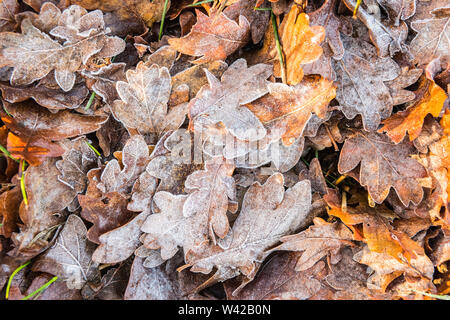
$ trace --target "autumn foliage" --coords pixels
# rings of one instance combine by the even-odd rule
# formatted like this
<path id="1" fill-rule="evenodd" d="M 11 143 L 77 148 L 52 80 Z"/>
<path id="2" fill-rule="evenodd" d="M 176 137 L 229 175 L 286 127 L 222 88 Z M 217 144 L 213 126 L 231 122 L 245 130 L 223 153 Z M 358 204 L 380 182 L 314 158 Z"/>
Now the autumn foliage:
<path id="1" fill-rule="evenodd" d="M 393 0 L 386 1 L 326 0 L 208 0 L 124 0 L 0 0 L 0 152 L 0 299 L 22 299 L 50 281 L 48 288 L 30 299 L 145 299 L 306 299 L 317 300 L 402 299 L 447 299 L 450 292 L 450 99 L 450 17 L 448 1 Z M 13 271 L 26 264 L 17 274 Z"/>

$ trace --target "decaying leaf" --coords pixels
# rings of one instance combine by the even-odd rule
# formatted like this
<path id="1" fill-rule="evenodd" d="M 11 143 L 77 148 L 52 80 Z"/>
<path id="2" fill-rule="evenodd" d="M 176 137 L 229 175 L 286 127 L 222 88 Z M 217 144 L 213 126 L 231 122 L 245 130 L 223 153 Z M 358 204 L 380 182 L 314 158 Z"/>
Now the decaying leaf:
<path id="1" fill-rule="evenodd" d="M 213 246 L 189 258 L 192 272 L 210 273 L 214 267 L 218 268 L 213 277 L 217 281 L 224 281 L 242 273 L 248 279 L 243 284 L 253 279 L 259 267 L 260 263 L 267 255 L 266 250 L 278 242 L 281 237 L 292 232 L 298 228 L 306 217 L 309 211 L 311 201 L 310 186 L 309 181 L 305 180 L 296 184 L 285 192 L 283 186 L 284 180 L 282 174 L 275 174 L 268 178 L 264 185 L 256 183 L 249 188 L 244 198 L 241 211 L 228 236 L 218 242 L 219 246 Z"/>
<path id="2" fill-rule="evenodd" d="M 367 187 L 369 194 L 376 203 L 382 203 L 389 193 L 391 187 L 393 187 L 403 204 L 407 206 L 409 202 L 419 204 L 422 200 L 424 191 L 417 180 L 426 176 L 425 168 L 409 156 L 414 152 L 413 146 L 407 142 L 400 143 L 395 145 L 391 142 L 387 136 L 374 133 L 366 133 L 362 131 L 356 131 L 345 142 L 340 155 L 338 167 L 340 173 L 346 173 L 356 168 L 361 162 L 358 176 L 358 180 L 362 186 Z"/>
<path id="3" fill-rule="evenodd" d="M 202 56 L 193 62 L 198 64 L 206 62 L 211 62 L 215 60 L 225 60 L 227 56 L 244 46 L 248 42 L 250 34 L 250 24 L 244 16 L 239 16 L 239 24 L 229 18 L 223 13 L 212 14 L 208 16 L 196 9 L 197 22 L 192 28 L 189 34 L 182 38 L 172 38 L 168 40 L 169 44 L 178 51 L 193 56 Z"/>
<path id="4" fill-rule="evenodd" d="M 214 240 L 216 235 L 223 239 L 227 234 L 229 230 L 229 224 L 227 216 L 228 202 L 236 198 L 234 180 L 231 176 L 234 170 L 234 164 L 219 157 L 210 160 L 205 163 L 205 170 L 194 172 L 188 176 L 185 182 L 185 187 L 189 195 L 183 207 L 183 214 L 189 216 L 203 214 L 208 216 L 209 235 Z"/>
<path id="5" fill-rule="evenodd" d="M 20 159 L 24 159 L 32 165 L 39 165 L 47 157 L 55 157 L 60 156 L 64 153 L 64 149 L 52 142 L 85 134 L 98 130 L 102 124 L 106 122 L 108 118 L 107 116 L 88 116 L 72 113 L 69 111 L 61 111 L 57 113 L 52 113 L 28 100 L 21 103 L 11 104 L 3 102 L 9 115 L 4 110 L 0 110 L 1 118 L 10 131 L 8 138 L 8 148 L 14 157 Z"/>
<path id="6" fill-rule="evenodd" d="M 331 255 L 331 263 L 335 264 L 340 260 L 338 253 L 342 246 L 351 245 L 352 235 L 350 231 L 342 224 L 335 223 L 333 224 L 329 223 L 318 217 L 314 219 L 314 226 L 312 226 L 306 230 L 294 235 L 285 236 L 280 239 L 283 243 L 273 250 L 304 251 L 300 258 L 298 260 L 295 267 L 295 271 L 304 271 L 314 266 L 320 259 L 329 254 Z"/>
<path id="7" fill-rule="evenodd" d="M 33 266 L 33 270 L 37 271 L 46 272 L 56 275 L 61 279 L 65 281 L 69 289 L 81 289 L 86 282 L 92 280 L 96 275 L 97 266 L 91 259 L 92 254 L 95 246 L 87 240 L 86 235 L 87 231 L 82 219 L 72 213 L 67 220 L 56 241 L 55 245 L 51 248 L 43 255 L 39 259 Z"/>
<path id="8" fill-rule="evenodd" d="M 357 114 L 361 114 L 365 129 L 369 131 L 376 130 L 381 120 L 390 116 L 393 108 L 393 99 L 384 81 L 394 80 L 400 73 L 398 65 L 391 58 L 378 58 L 374 47 L 368 43 L 342 35 L 344 45 L 345 49 L 345 53 L 342 59 L 334 62 L 335 69 L 337 74 L 337 86 L 336 99 L 339 101 L 341 109 L 345 116 L 350 119 L 354 118 Z"/>
<path id="9" fill-rule="evenodd" d="M 424 88 L 421 88 L 420 100 L 416 101 L 413 105 L 409 106 L 407 110 L 400 112 L 383 121 L 384 126 L 378 132 L 386 132 L 393 142 L 398 143 L 402 141 L 408 131 L 410 141 L 415 140 L 419 135 L 422 129 L 422 126 L 426 116 L 429 113 L 435 117 L 439 116 L 447 96 L 444 90 L 432 81 L 428 80 L 425 80 Z"/>
<path id="10" fill-rule="evenodd" d="M 168 69 L 165 67 L 160 68 L 156 65 L 148 66 L 141 61 L 137 66 L 135 71 L 129 70 L 126 72 L 127 82 L 119 81 L 116 84 L 116 88 L 121 100 L 115 100 L 111 107 L 116 119 L 122 122 L 127 128 L 138 130 L 141 134 L 156 133 L 160 134 L 170 130 L 175 130 L 179 128 L 185 119 L 186 109 L 182 110 L 174 108 L 169 110 L 167 106 L 171 91 L 171 79 Z"/>
<path id="11" fill-rule="evenodd" d="M 109 30 L 105 28 L 102 11 L 88 12 L 84 9 L 76 5 L 70 7 L 60 14 L 57 25 L 48 34 L 65 41 L 63 45 L 54 40 L 47 34 L 42 32 L 32 24 L 30 19 L 24 19 L 21 24 L 21 34 L 9 32 L 0 33 L 1 50 L 0 55 L 3 60 L 3 64 L 15 67 L 10 80 L 12 85 L 26 85 L 42 78 L 55 69 L 55 78 L 60 87 L 65 91 L 70 91 L 75 83 L 75 71 L 79 70 L 82 64 L 86 64 L 89 58 L 95 54 L 105 58 L 115 56 L 124 50 L 124 42 L 119 38 L 106 36 Z M 30 60 L 41 62 L 31 64 Z"/>
<path id="12" fill-rule="evenodd" d="M 209 87 L 204 86 L 198 93 L 196 97 L 189 102 L 189 118 L 191 122 L 191 128 L 196 121 L 205 124 L 214 124 L 222 122 L 231 133 L 238 138 L 244 140 L 256 140 L 262 138 L 266 133 L 264 128 L 258 119 L 252 112 L 242 105 L 249 103 L 262 96 L 268 92 L 267 83 L 266 79 L 271 75 L 272 71 L 270 65 L 259 64 L 248 68 L 245 59 L 239 59 L 232 64 L 223 74 L 220 83 L 209 71 L 205 70 L 209 83 Z"/>
<path id="13" fill-rule="evenodd" d="M 322 118 L 324 117 L 329 103 L 335 96 L 336 89 L 333 85 L 332 81 L 322 78 L 316 78 L 312 79 L 306 79 L 295 86 L 289 86 L 284 84 L 272 83 L 268 85 L 269 94 L 247 105 L 247 106 L 266 127 L 273 131 L 278 131 L 282 138 L 284 144 L 289 145 L 293 143 L 295 139 L 301 136 L 306 125 L 312 116 L 312 112 Z"/>
<path id="14" fill-rule="evenodd" d="M 280 26 L 280 36 L 284 54 L 286 58 L 286 80 L 288 84 L 295 85 L 299 83 L 303 77 L 302 65 L 314 62 L 321 56 L 323 50 L 320 44 L 325 39 L 325 29 L 321 26 L 309 26 L 309 17 L 305 13 L 301 13 L 299 6 L 294 4 Z M 275 63 L 274 68 L 274 75 L 281 78 L 283 72 L 279 63 Z"/>

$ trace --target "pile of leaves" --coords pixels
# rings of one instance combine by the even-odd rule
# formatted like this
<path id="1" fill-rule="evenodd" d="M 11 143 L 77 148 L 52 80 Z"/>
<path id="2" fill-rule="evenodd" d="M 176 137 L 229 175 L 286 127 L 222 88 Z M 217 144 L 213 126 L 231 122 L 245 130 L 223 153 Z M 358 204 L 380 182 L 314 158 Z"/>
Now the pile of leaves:
<path id="1" fill-rule="evenodd" d="M 17 299 L 445 299 L 450 292 L 450 149 L 449 70 L 450 8 L 447 0 L 220 0 L 105 0 L 4 0 L 0 2 L 0 89 L 1 93 L 0 164 L 0 298 Z"/>

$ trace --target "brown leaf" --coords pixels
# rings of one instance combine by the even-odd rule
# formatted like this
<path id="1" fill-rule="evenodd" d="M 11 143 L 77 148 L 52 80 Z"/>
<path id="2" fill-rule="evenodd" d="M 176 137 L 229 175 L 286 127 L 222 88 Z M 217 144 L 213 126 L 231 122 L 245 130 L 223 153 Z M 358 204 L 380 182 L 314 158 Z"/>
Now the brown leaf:
<path id="1" fill-rule="evenodd" d="M 87 184 L 88 179 L 86 175 L 90 169 L 97 165 L 97 156 L 88 144 L 88 140 L 84 137 L 80 137 L 73 140 L 64 140 L 59 143 L 65 150 L 61 160 L 56 161 L 56 166 L 60 172 L 58 179 L 60 181 L 68 186 L 78 193 L 84 192 Z"/>
<path id="2" fill-rule="evenodd" d="M 60 89 L 51 89 L 44 86 L 20 87 L 14 87 L 0 82 L 0 89 L 2 92 L 2 98 L 11 103 L 21 102 L 31 98 L 37 102 L 38 104 L 51 110 L 72 109 L 78 108 L 86 98 L 89 92 L 87 88 L 83 85 L 75 85 L 71 91 L 67 93 Z"/>
<path id="3" fill-rule="evenodd" d="M 357 114 L 361 114 L 365 130 L 372 131 L 377 129 L 381 120 L 390 116 L 393 108 L 393 100 L 388 88 L 383 81 L 393 80 L 401 73 L 398 66 L 391 58 L 378 58 L 374 47 L 366 42 L 342 35 L 344 46 L 346 51 L 342 60 L 336 61 L 334 65 L 337 76 L 337 87 L 336 98 L 340 104 L 340 108 L 348 119 L 353 119 Z"/>
<path id="4" fill-rule="evenodd" d="M 270 15 L 269 11 L 254 10 L 255 7 L 258 0 L 239 0 L 232 4 L 223 11 L 223 13 L 233 20 L 237 21 L 241 15 L 245 17 L 248 21 L 250 25 L 251 37 L 254 44 L 259 43 L 262 39 L 265 33 L 265 31 L 268 25 Z"/>
<path id="5" fill-rule="evenodd" d="M 116 89 L 116 85 L 117 81 L 122 81 L 126 80 L 125 71 L 126 63 L 112 63 L 97 70 L 91 71 L 87 71 L 83 70 L 82 75 L 90 79 L 95 80 L 95 82 L 92 86 L 92 90 L 101 97 L 107 104 L 111 105 L 116 100 L 120 99 Z"/>
<path id="6" fill-rule="evenodd" d="M 0 196 L 0 209 L 1 223 L 0 234 L 7 238 L 11 237 L 12 232 L 16 231 L 18 229 L 17 224 L 19 221 L 19 207 L 22 200 L 22 195 L 19 186 L 17 185 L 19 183 L 18 179 L 14 179 L 16 184 L 13 188 L 4 192 Z"/>
<path id="7" fill-rule="evenodd" d="M 210 238 L 215 240 L 215 234 L 220 238 L 224 238 L 227 234 L 229 230 L 229 223 L 226 215 L 229 200 L 235 200 L 236 194 L 234 180 L 232 176 L 235 167 L 233 163 L 222 158 L 218 157 L 205 162 L 205 170 L 192 172 L 185 181 L 185 188 L 189 195 L 183 207 L 183 214 L 187 216 L 202 214 L 207 215 L 209 234 Z"/>
<path id="8" fill-rule="evenodd" d="M 78 195 L 78 200 L 82 208 L 81 215 L 84 219 L 94 224 L 87 232 L 87 238 L 94 243 L 100 244 L 99 236 L 105 233 L 121 226 L 128 222 L 132 216 L 132 212 L 127 211 L 128 199 L 119 193 L 117 192 L 110 192 L 102 196 L 90 194 L 88 189 L 87 195 Z"/>
<path id="9" fill-rule="evenodd" d="M 299 257 L 300 253 L 280 253 L 273 257 L 261 268 L 261 272 L 256 276 L 255 280 L 242 289 L 237 295 L 231 294 L 238 285 L 230 281 L 225 282 L 225 287 L 228 299 L 233 300 L 305 300 L 315 295 L 322 287 L 321 281 L 326 272 L 325 267 L 325 263 L 319 262 L 309 269 L 301 272 L 295 271 L 295 265 Z"/>
<path id="10" fill-rule="evenodd" d="M 249 103 L 262 96 L 268 92 L 267 83 L 266 79 L 271 75 L 271 69 L 269 65 L 260 64 L 247 68 L 247 62 L 243 59 L 237 59 L 222 75 L 221 82 L 205 69 L 205 72 L 209 83 L 209 87 L 205 86 L 199 91 L 196 97 L 189 102 L 189 111 L 190 127 L 193 128 L 195 123 L 210 125 L 222 122 L 230 133 L 242 140 L 248 140 L 253 141 L 264 137 L 266 132 L 261 123 L 253 113 L 245 107 L 240 106 Z"/>
<path id="11" fill-rule="evenodd" d="M 352 245 L 352 233 L 343 224 L 335 223 L 328 223 L 317 216 L 314 220 L 314 226 L 309 227 L 308 229 L 297 234 L 282 237 L 280 241 L 284 243 L 272 250 L 304 251 L 297 261 L 295 268 L 296 271 L 304 271 L 314 266 L 320 259 L 329 254 L 331 255 L 331 263 L 334 264 L 338 262 L 340 258 L 338 254 L 340 249 L 344 246 Z"/>
<path id="12" fill-rule="evenodd" d="M 244 198 L 241 211 L 228 236 L 218 242 L 220 246 L 214 246 L 188 257 L 192 272 L 210 273 L 215 266 L 217 270 L 212 278 L 217 281 L 223 281 L 234 277 L 239 274 L 243 274 L 247 278 L 235 293 L 248 282 L 253 279 L 259 267 L 261 261 L 269 254 L 265 251 L 278 242 L 282 236 L 291 233 L 299 227 L 307 216 L 310 208 L 311 198 L 310 185 L 309 181 L 301 181 L 285 192 L 283 186 L 284 180 L 282 174 L 276 173 L 267 179 L 265 184 L 254 183 L 248 190 Z"/>
<path id="13" fill-rule="evenodd" d="M 145 260 L 139 257 L 135 257 L 133 263 L 128 284 L 124 298 L 126 300 L 177 300 L 180 298 L 180 294 L 178 284 L 165 272 L 164 267 L 158 267 L 149 269 L 144 267 L 143 262 Z"/>
<path id="14" fill-rule="evenodd" d="M 448 56 L 448 49 L 450 45 L 450 31 L 449 22 L 450 18 L 449 15 L 440 18 L 438 17 L 433 17 L 430 15 L 428 19 L 420 20 L 417 18 L 411 22 L 411 28 L 417 33 L 410 45 L 410 50 L 413 58 L 413 62 L 422 65 L 427 63 L 440 56 L 444 57 Z"/>
<path id="15" fill-rule="evenodd" d="M 165 0 L 155 0 L 151 1 L 141 0 L 128 0 L 124 1 L 118 0 L 71 0 L 71 4 L 76 4 L 81 6 L 88 10 L 93 10 L 98 9 L 107 12 L 113 12 L 122 20 L 136 20 L 136 19 L 144 21 L 147 26 L 151 27 L 154 22 L 160 21 L 163 13 L 164 4 Z M 168 4 L 170 8 L 170 1 Z"/>
<path id="16" fill-rule="evenodd" d="M 136 129 L 142 134 L 154 133 L 161 134 L 170 130 L 175 130 L 179 128 L 184 121 L 186 112 L 176 109 L 168 109 L 167 104 L 169 100 L 171 89 L 171 79 L 168 69 L 165 67 L 160 68 L 156 65 L 148 66 L 142 62 L 137 65 L 136 70 L 129 70 L 126 72 L 127 82 L 119 81 L 116 84 L 116 88 L 121 100 L 115 100 L 111 107 L 113 113 L 116 119 L 120 121 L 129 129 Z"/>
<path id="17" fill-rule="evenodd" d="M 270 83 L 268 86 L 269 90 L 269 94 L 245 106 L 252 111 L 263 124 L 272 131 L 278 131 L 282 136 L 282 140 L 285 145 L 291 145 L 296 139 L 302 135 L 304 129 L 311 117 L 313 112 L 323 119 L 328 108 L 328 104 L 335 96 L 336 89 L 332 82 L 326 79 L 317 77 L 313 79 L 305 79 L 295 86 L 290 86 L 278 83 Z"/>
<path id="18" fill-rule="evenodd" d="M 63 45 L 53 40 L 34 26 L 29 18 L 24 19 L 21 24 L 22 34 L 8 32 L 0 33 L 1 46 L 0 55 L 4 60 L 4 64 L 15 67 L 10 81 L 12 85 L 26 85 L 43 78 L 54 69 L 56 82 L 66 92 L 71 90 L 75 82 L 75 72 L 95 54 L 104 58 L 115 56 L 124 50 L 124 40 L 107 36 L 108 31 L 105 27 L 101 11 L 94 11 L 89 13 L 84 9 L 78 6 L 71 6 L 62 13 L 59 19 L 59 25 L 49 31 L 52 36 L 66 40 Z M 31 59 L 41 62 L 39 64 L 27 63 Z"/>
<path id="19" fill-rule="evenodd" d="M 11 31 L 15 29 L 16 23 L 15 16 L 19 11 L 19 5 L 17 1 L 18 0 L 3 0 L 0 4 L 0 20 L 1 18 L 0 27 L 0 32 L 9 31 Z"/>
<path id="20" fill-rule="evenodd" d="M 408 33 L 408 28 L 405 22 L 402 21 L 395 24 L 389 21 L 381 21 L 380 16 L 368 11 L 374 7 L 368 7 L 366 11 L 363 5 L 357 9 L 356 15 L 366 26 L 369 30 L 370 39 L 377 49 L 378 56 L 382 57 L 391 56 L 398 52 L 406 52 L 407 48 L 405 43 Z M 352 11 L 354 11 L 357 4 L 356 0 L 344 0 L 345 5 Z"/>
<path id="21" fill-rule="evenodd" d="M 92 256 L 92 260 L 98 263 L 112 263 L 110 264 L 118 263 L 125 260 L 130 257 L 139 246 L 140 244 L 139 238 L 141 233 L 140 232 L 141 225 L 143 224 L 150 212 L 150 210 L 146 210 L 139 214 L 126 224 L 120 227 L 103 234 L 99 237 L 100 245 L 97 247 Z"/>
<path id="22" fill-rule="evenodd" d="M 196 9 L 197 21 L 192 28 L 190 33 L 182 38 L 172 38 L 168 40 L 169 44 L 175 49 L 181 53 L 197 57 L 202 56 L 192 63 L 199 64 L 216 60 L 225 60 L 229 55 L 245 45 L 248 42 L 250 34 L 250 24 L 244 16 L 239 16 L 239 24 L 229 18 L 222 12 L 208 16 Z"/>
<path id="23" fill-rule="evenodd" d="M 16 254 L 33 256 L 40 252 L 40 250 L 46 247 L 51 237 L 52 233 L 60 224 L 64 222 L 66 216 L 63 211 L 76 197 L 77 192 L 57 179 L 60 173 L 56 166 L 57 159 L 47 159 L 39 166 L 28 168 L 25 173 L 25 189 L 28 200 L 28 205 L 22 202 L 19 210 L 20 218 L 24 225 L 20 227 L 20 232 L 13 235 L 13 240 L 16 246 L 15 250 Z"/>
<path id="24" fill-rule="evenodd" d="M 87 230 L 82 220 L 76 215 L 72 214 L 68 218 L 56 241 L 55 245 L 43 254 L 33 265 L 32 270 L 50 273 L 58 276 L 61 280 L 65 281 L 69 289 L 81 289 L 85 283 L 94 279 L 97 275 L 97 265 L 90 259 L 94 250 L 94 245 L 87 240 L 86 236 Z"/>
<path id="25" fill-rule="evenodd" d="M 415 160 L 409 157 L 414 151 L 413 146 L 407 142 L 403 142 L 398 144 L 393 144 L 387 136 L 374 133 L 366 133 L 363 131 L 354 131 L 351 137 L 346 140 L 342 148 L 339 160 L 338 169 L 341 174 L 349 172 L 354 169 L 361 163 L 358 179 L 361 185 L 367 187 L 369 194 L 376 203 L 382 203 L 388 195 L 391 187 L 393 187 L 403 204 L 407 206 L 410 201 L 415 204 L 419 204 L 423 197 L 423 190 L 417 179 L 425 177 L 426 173 L 425 169 Z"/>
<path id="26" fill-rule="evenodd" d="M 11 118 L 4 110 L 0 110 L 2 120 L 11 132 L 8 137 L 8 149 L 15 158 L 20 159 L 24 159 L 31 165 L 39 165 L 45 157 L 55 157 L 60 156 L 64 153 L 64 149 L 52 142 L 85 134 L 98 130 L 103 123 L 107 121 L 107 116 L 88 116 L 72 113 L 69 111 L 61 111 L 57 113 L 52 113 L 29 100 L 24 102 L 13 104 L 3 102 L 4 106 L 12 116 Z"/>
<path id="27" fill-rule="evenodd" d="M 410 263 L 403 262 L 385 253 L 379 253 L 369 250 L 367 246 L 362 250 L 354 255 L 354 260 L 360 263 L 368 265 L 373 271 L 373 272 L 367 281 L 367 287 L 370 289 L 380 290 L 384 292 L 389 284 L 395 279 L 403 274 L 415 276 L 420 276 L 431 279 L 433 275 L 434 269 L 433 265 L 429 258 L 424 254 L 419 255 L 415 258 L 411 259 Z"/>
<path id="28" fill-rule="evenodd" d="M 122 159 L 123 169 L 116 159 L 109 161 L 105 167 L 101 175 L 100 180 L 96 187 L 104 193 L 115 192 L 120 192 L 126 195 L 130 191 L 135 182 L 144 171 L 150 159 L 149 154 L 149 150 L 143 137 L 139 135 L 134 135 L 127 140 L 122 153 Z"/>
<path id="29" fill-rule="evenodd" d="M 331 64 L 331 58 L 338 60 L 342 59 L 344 52 L 344 48 L 339 31 L 341 27 L 342 21 L 333 13 L 336 6 L 336 0 L 326 0 L 320 8 L 313 12 L 309 13 L 310 23 L 311 26 L 321 26 L 325 28 L 325 41 L 322 43 L 323 53 L 316 61 L 303 66 L 303 70 L 305 74 L 319 74 L 328 79 L 335 80 L 336 76 Z"/>

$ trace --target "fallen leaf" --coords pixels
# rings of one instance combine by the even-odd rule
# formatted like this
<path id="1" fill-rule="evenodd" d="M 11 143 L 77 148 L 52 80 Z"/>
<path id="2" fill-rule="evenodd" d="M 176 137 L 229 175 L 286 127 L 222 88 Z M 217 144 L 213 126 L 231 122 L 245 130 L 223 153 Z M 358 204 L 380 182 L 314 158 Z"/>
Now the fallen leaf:
<path id="1" fill-rule="evenodd" d="M 309 18 L 307 14 L 301 12 L 299 6 L 294 4 L 289 12 L 285 17 L 280 27 L 280 38 L 285 58 L 286 78 L 287 84 L 294 85 L 298 84 L 303 79 L 303 74 L 302 65 L 314 62 L 321 56 L 323 50 L 320 44 L 325 38 L 325 29 L 321 26 L 310 26 Z M 274 75 L 278 77 L 282 77 L 282 67 L 277 61 L 274 65 Z"/>
<path id="2" fill-rule="evenodd" d="M 334 62 L 334 65 L 337 76 L 337 87 L 336 98 L 340 104 L 340 108 L 344 114 L 349 119 L 353 119 L 357 114 L 361 114 L 365 130 L 372 131 L 377 130 L 381 120 L 390 116 L 392 112 L 393 104 L 393 100 L 388 88 L 384 82 L 393 80 L 400 74 L 400 70 L 397 64 L 391 58 L 378 58 L 374 47 L 368 43 L 343 35 L 341 35 L 344 43 L 345 53 L 342 59 Z"/>
<path id="3" fill-rule="evenodd" d="M 98 130 L 102 124 L 107 121 L 107 116 L 88 116 L 72 113 L 69 111 L 61 111 L 57 113 L 53 113 L 36 105 L 28 100 L 27 101 L 15 104 L 3 103 L 10 116 L 4 110 L 0 110 L 1 118 L 10 131 L 8 138 L 8 148 L 13 156 L 18 159 L 24 159 L 33 166 L 39 165 L 45 157 L 54 157 L 61 156 L 65 150 L 53 142 L 85 134 Z"/>
<path id="4" fill-rule="evenodd" d="M 169 100 L 171 89 L 171 79 L 168 69 L 164 67 L 160 68 L 156 65 L 148 66 L 141 62 L 137 65 L 136 70 L 129 70 L 126 72 L 127 82 L 119 81 L 116 84 L 116 88 L 121 100 L 117 100 L 112 104 L 111 108 L 116 119 L 120 121 L 129 129 L 137 129 L 141 134 L 156 133 L 161 134 L 170 130 L 176 130 L 184 122 L 185 114 L 176 109 L 168 109 L 167 104 Z"/>
<path id="5" fill-rule="evenodd" d="M 24 19 L 21 24 L 22 34 L 8 32 L 0 33 L 1 46 L 0 55 L 4 60 L 4 64 L 15 67 L 10 81 L 12 85 L 26 85 L 42 78 L 55 69 L 55 78 L 60 87 L 66 92 L 71 90 L 75 82 L 75 72 L 95 54 L 105 57 L 113 57 L 124 50 L 124 41 L 119 38 L 107 36 L 108 30 L 104 28 L 103 14 L 99 11 L 88 12 L 79 6 L 71 6 L 62 13 L 59 19 L 59 25 L 53 28 L 49 33 L 55 37 L 64 39 L 66 43 L 62 45 L 55 41 L 48 35 L 33 26 L 30 19 Z M 31 59 L 42 62 L 38 64 L 27 63 Z"/>
<path id="6" fill-rule="evenodd" d="M 420 89 L 419 94 L 419 100 L 415 102 L 404 111 L 398 112 L 382 122 L 384 126 L 377 132 L 385 132 L 393 142 L 398 143 L 402 141 L 408 131 L 410 141 L 414 140 L 420 135 L 425 118 L 429 113 L 435 117 L 438 117 L 443 106 L 447 96 L 444 90 L 430 80 L 424 80 L 423 88 Z"/>
<path id="7" fill-rule="evenodd" d="M 375 202 L 380 204 L 385 200 L 389 193 L 391 187 L 393 187 L 403 204 L 407 206 L 409 202 L 419 204 L 422 200 L 424 191 L 417 180 L 426 176 L 425 168 L 409 156 L 414 152 L 413 146 L 407 142 L 403 142 L 398 144 L 393 144 L 387 136 L 374 133 L 366 133 L 362 131 L 354 131 L 351 137 L 346 140 L 341 150 L 338 167 L 339 172 L 342 174 L 346 173 L 354 169 L 361 163 L 358 176 L 358 180 L 362 186 L 367 187 L 369 194 Z"/>
<path id="8" fill-rule="evenodd" d="M 95 246 L 87 240 L 86 236 L 87 230 L 82 220 L 73 214 L 68 217 L 63 229 L 59 235 L 54 246 L 41 256 L 33 265 L 32 269 L 35 271 L 47 272 L 58 276 L 61 280 L 65 281 L 69 289 L 81 289 L 85 283 L 91 280 L 97 276 L 97 265 L 91 259 L 92 254 Z"/>
<path id="9" fill-rule="evenodd" d="M 298 259 L 295 268 L 296 271 L 304 271 L 312 267 L 321 259 L 329 254 L 331 255 L 331 263 L 334 264 L 338 262 L 340 258 L 338 254 L 340 249 L 345 246 L 352 245 L 352 233 L 347 229 L 345 225 L 337 223 L 329 223 L 318 217 L 314 219 L 314 225 L 310 227 L 306 230 L 296 234 L 282 237 L 280 240 L 282 244 L 271 250 L 302 251 L 304 252 Z"/>
<path id="10" fill-rule="evenodd" d="M 217 281 L 224 281 L 242 273 L 247 279 L 234 293 L 238 292 L 240 288 L 253 279 L 259 267 L 261 261 L 268 255 L 265 251 L 278 242 L 281 237 L 294 231 L 299 227 L 308 214 L 311 201 L 310 186 L 309 181 L 301 181 L 285 192 L 283 186 L 284 180 L 282 175 L 278 173 L 268 178 L 264 185 L 256 183 L 249 188 L 244 198 L 241 211 L 233 226 L 228 237 L 218 241 L 219 246 L 213 246 L 188 258 L 192 272 L 210 273 L 214 267 L 218 268 L 212 278 Z"/>
<path id="11" fill-rule="evenodd" d="M 189 34 L 181 38 L 170 38 L 168 41 L 172 47 L 181 53 L 197 57 L 201 57 L 192 62 L 198 64 L 217 60 L 225 60 L 229 55 L 245 45 L 248 41 L 250 36 L 250 24 L 244 16 L 239 16 L 239 24 L 229 18 L 222 12 L 208 16 L 196 9 L 197 21 Z"/>
<path id="12" fill-rule="evenodd" d="M 312 79 L 305 79 L 295 86 L 290 86 L 278 83 L 269 83 L 268 88 L 270 93 L 245 106 L 254 113 L 264 126 L 272 131 L 278 131 L 282 136 L 282 140 L 285 145 L 291 145 L 296 139 L 302 135 L 304 129 L 311 117 L 313 112 L 323 119 L 328 108 L 328 104 L 335 96 L 336 89 L 332 82 L 326 79 L 317 77 Z"/>
<path id="13" fill-rule="evenodd" d="M 189 102 L 189 116 L 191 129 L 195 122 L 211 125 L 222 122 L 230 133 L 242 140 L 249 140 L 253 141 L 262 138 L 266 133 L 264 127 L 253 113 L 245 107 L 240 106 L 251 102 L 267 93 L 268 91 L 266 79 L 270 76 L 272 72 L 269 65 L 260 64 L 247 68 L 247 62 L 243 59 L 238 59 L 222 75 L 221 82 L 216 78 L 209 71 L 205 70 L 209 83 L 209 87 L 205 86 L 199 91 L 196 97 Z"/>

